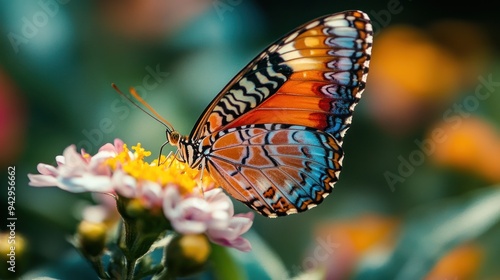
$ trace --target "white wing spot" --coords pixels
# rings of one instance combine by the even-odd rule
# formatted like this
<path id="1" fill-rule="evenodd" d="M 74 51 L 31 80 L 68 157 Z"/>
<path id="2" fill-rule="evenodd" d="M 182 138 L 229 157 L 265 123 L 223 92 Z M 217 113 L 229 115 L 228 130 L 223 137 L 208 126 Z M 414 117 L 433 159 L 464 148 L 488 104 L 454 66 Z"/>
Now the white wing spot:
<path id="1" fill-rule="evenodd" d="M 309 204 L 308 203 L 307 208 L 308 210 L 313 208 L 317 206 L 317 204 L 313 203 Z"/>
<path id="2" fill-rule="evenodd" d="M 343 20 L 334 19 L 336 20 L 329 20 L 325 22 L 325 26 L 326 25 L 330 27 L 345 27 L 349 26 L 349 22 L 345 20 L 341 19 Z"/>
<path id="3" fill-rule="evenodd" d="M 283 42 L 288 43 L 295 39 L 299 34 L 299 32 L 295 32 L 292 34 L 287 38 L 285 38 L 287 39 Z"/>
<path id="4" fill-rule="evenodd" d="M 278 53 L 283 54 L 296 50 L 297 49 L 293 46 L 294 42 L 289 42 L 291 43 L 288 43 L 280 47 L 280 50 L 279 48 Z"/>
<path id="5" fill-rule="evenodd" d="M 304 28 L 309 29 L 310 29 L 315 27 L 319 25 L 320 22 L 319 21 L 315 21 L 309 24 Z"/>

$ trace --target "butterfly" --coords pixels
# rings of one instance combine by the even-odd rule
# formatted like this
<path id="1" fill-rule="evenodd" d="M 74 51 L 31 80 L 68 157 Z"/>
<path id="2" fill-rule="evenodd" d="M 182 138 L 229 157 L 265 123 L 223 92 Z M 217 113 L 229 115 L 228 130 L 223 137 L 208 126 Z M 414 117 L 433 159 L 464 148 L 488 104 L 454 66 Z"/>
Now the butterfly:
<path id="1" fill-rule="evenodd" d="M 167 142 L 177 148 L 179 160 L 187 163 L 193 168 L 206 170 L 227 193 L 264 216 L 277 217 L 305 211 L 319 204 L 332 190 L 334 183 L 338 180 L 343 158 L 342 140 L 350 125 L 354 108 L 358 102 L 365 87 L 371 53 L 373 33 L 369 17 L 361 11 L 346 11 L 321 17 L 296 28 L 264 50 L 235 76 L 220 92 L 201 115 L 189 136 L 184 136 L 167 125 Z"/>

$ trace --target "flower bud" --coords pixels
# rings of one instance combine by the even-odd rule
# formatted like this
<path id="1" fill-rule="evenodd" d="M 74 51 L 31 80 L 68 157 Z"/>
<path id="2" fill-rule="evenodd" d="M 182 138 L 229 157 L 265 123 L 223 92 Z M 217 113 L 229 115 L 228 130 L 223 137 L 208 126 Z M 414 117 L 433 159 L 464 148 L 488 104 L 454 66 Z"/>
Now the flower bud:
<path id="1" fill-rule="evenodd" d="M 169 270 L 169 274 L 176 276 L 187 276 L 202 271 L 210 254 L 210 245 L 207 237 L 203 234 L 191 234 L 189 235 L 177 235 L 166 248 L 166 266 Z"/>
<path id="2" fill-rule="evenodd" d="M 107 226 L 103 223 L 97 223 L 84 220 L 79 224 L 77 231 L 76 240 L 79 248 L 84 254 L 95 257 L 100 255 L 103 251 L 105 247 L 106 238 L 107 234 Z"/>

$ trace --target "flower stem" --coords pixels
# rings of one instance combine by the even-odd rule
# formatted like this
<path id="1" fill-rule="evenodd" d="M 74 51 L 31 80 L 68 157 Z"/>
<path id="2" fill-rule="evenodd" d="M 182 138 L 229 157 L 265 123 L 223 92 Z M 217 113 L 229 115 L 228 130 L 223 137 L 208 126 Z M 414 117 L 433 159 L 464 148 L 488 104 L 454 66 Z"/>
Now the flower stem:
<path id="1" fill-rule="evenodd" d="M 125 269 L 124 267 L 125 271 L 126 272 L 122 275 L 126 275 L 126 277 L 125 279 L 129 280 L 133 280 L 134 278 L 135 267 L 137 260 L 138 259 L 127 259 L 126 262 Z"/>
<path id="2" fill-rule="evenodd" d="M 92 266 L 98 275 L 99 278 L 102 279 L 110 279 L 109 275 L 105 272 L 100 256 L 96 257 L 88 257 L 88 259 L 92 265 Z"/>

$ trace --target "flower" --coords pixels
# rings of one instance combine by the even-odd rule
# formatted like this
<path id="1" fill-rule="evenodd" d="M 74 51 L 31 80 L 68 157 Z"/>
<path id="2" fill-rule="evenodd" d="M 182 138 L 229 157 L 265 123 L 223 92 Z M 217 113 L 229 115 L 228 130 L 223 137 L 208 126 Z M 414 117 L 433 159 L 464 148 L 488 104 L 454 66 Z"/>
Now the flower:
<path id="1" fill-rule="evenodd" d="M 174 270 L 172 274 L 174 274 L 179 277 L 188 276 L 200 272 L 205 268 L 211 252 L 211 248 L 208 240 L 206 236 L 202 234 L 189 234 L 185 235 L 176 235 L 171 242 L 171 245 L 166 248 L 165 257 L 163 260 L 165 266 Z"/>
<path id="2" fill-rule="evenodd" d="M 212 242 L 244 251 L 252 250 L 249 241 L 240 236 L 248 231 L 253 222 L 253 214 L 234 215 L 233 205 L 229 197 L 219 188 L 213 188 L 215 183 L 207 172 L 201 175 L 199 170 L 192 169 L 185 163 L 179 161 L 172 157 L 161 157 L 149 163 L 143 160 L 152 154 L 144 149 L 139 143 L 130 150 L 121 140 L 116 139 L 113 144 L 108 143 L 99 149 L 98 153 L 92 156 L 84 151 L 78 153 L 74 145 L 70 146 L 64 150 L 63 155 L 56 157 L 57 167 L 42 163 L 38 165 L 39 174 L 29 174 L 30 185 L 37 187 L 56 186 L 64 190 L 72 192 L 91 192 L 111 195 L 119 206 L 118 209 L 124 219 L 133 219 L 146 210 L 150 210 L 150 216 L 155 216 L 159 213 L 163 213 L 175 231 L 182 234 L 205 234 Z M 112 216 L 109 205 L 87 209 L 84 214 L 85 220 L 101 222 Z"/>
<path id="3" fill-rule="evenodd" d="M 238 214 L 232 217 L 229 221 L 229 225 L 226 227 L 209 227 L 207 234 L 211 241 L 220 245 L 231 247 L 235 248 L 241 251 L 245 251 L 246 252 L 251 250 L 251 245 L 249 241 L 241 236 L 241 235 L 249 230 L 252 224 L 253 218 L 253 212 L 249 212 L 245 214 Z"/>
<path id="4" fill-rule="evenodd" d="M 92 157 L 83 151 L 80 155 L 76 150 L 76 146 L 72 145 L 66 148 L 62 155 L 56 157 L 57 167 L 42 163 L 38 164 L 37 169 L 41 174 L 27 174 L 30 180 L 29 185 L 37 187 L 56 186 L 64 190 L 72 192 L 84 192 L 88 191 L 95 192 L 112 192 L 111 175 L 110 169 L 102 165 L 107 159 L 117 155 L 118 149 L 124 144 L 119 140 L 115 140 L 115 146 L 107 144 L 100 149 L 97 154 Z"/>
<path id="5" fill-rule="evenodd" d="M 205 232 L 211 241 L 217 244 L 235 248 L 241 251 L 251 251 L 251 246 L 249 241 L 240 236 L 249 230 L 253 222 L 253 213 L 234 215 L 233 205 L 228 196 L 223 193 L 221 189 L 213 189 L 205 192 L 204 197 L 198 196 L 193 196 L 180 201 L 180 194 L 173 187 L 167 190 L 168 194 L 165 197 L 163 208 L 166 217 L 168 217 L 176 231 L 186 234 L 193 234 Z"/>
<path id="6" fill-rule="evenodd" d="M 91 222 L 98 223 L 102 222 L 107 224 L 112 225 L 119 221 L 119 214 L 116 207 L 116 198 L 110 195 L 101 193 L 93 193 L 92 198 L 97 204 L 93 205 L 89 205 L 85 206 L 82 210 L 82 219 Z"/>
<path id="7" fill-rule="evenodd" d="M 92 256 L 97 256 L 101 254 L 105 247 L 107 227 L 104 223 L 97 223 L 84 220 L 79 224 L 77 231 L 77 239 L 79 248 L 83 249 L 88 254 Z"/>

